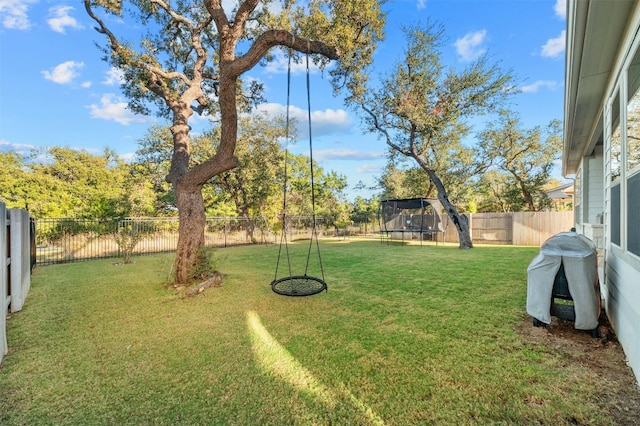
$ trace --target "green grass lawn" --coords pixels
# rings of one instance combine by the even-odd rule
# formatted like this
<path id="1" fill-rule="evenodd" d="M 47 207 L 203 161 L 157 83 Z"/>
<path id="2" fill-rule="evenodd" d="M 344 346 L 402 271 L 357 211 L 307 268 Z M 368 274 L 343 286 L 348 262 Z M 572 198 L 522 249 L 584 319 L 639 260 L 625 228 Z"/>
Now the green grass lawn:
<path id="1" fill-rule="evenodd" d="M 166 283 L 171 270 L 173 255 L 135 256 L 133 265 L 116 264 L 117 260 L 104 260 L 36 268 L 26 306 L 8 321 L 9 354 L 0 367 L 0 423 L 4 425 L 76 424 L 191 425 L 298 425 L 537 424 L 610 424 L 598 400 L 602 387 L 586 365 L 569 367 L 552 348 L 526 341 L 518 331 L 525 319 L 526 268 L 539 249 L 515 247 L 479 247 L 464 252 L 453 246 L 401 246 L 354 240 L 322 243 L 322 256 L 329 292 L 303 298 L 282 297 L 272 292 L 269 285 L 274 275 L 278 246 L 253 246 L 222 249 L 217 252 L 222 272 L 227 274 L 223 285 L 192 298 L 179 298 Z M 290 245 L 293 259 L 305 258 L 306 244 Z M 294 273 L 303 273 L 303 266 L 294 266 Z"/>

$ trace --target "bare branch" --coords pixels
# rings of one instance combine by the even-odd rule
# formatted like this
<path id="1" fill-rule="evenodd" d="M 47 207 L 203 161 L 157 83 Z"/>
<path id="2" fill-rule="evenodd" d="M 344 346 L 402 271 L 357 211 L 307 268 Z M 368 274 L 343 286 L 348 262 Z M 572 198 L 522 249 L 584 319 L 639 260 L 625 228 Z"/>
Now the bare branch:
<path id="1" fill-rule="evenodd" d="M 373 122 L 374 128 L 380 132 L 386 139 L 386 143 L 393 149 L 405 156 L 411 156 L 411 152 L 407 151 L 403 149 L 398 145 L 394 143 L 391 137 L 388 132 L 385 128 L 381 126 L 377 117 L 372 110 L 370 110 L 364 103 L 360 103 L 361 107 L 371 118 Z"/>
<path id="2" fill-rule="evenodd" d="M 181 23 L 189 27 L 190 31 L 194 29 L 194 24 L 188 19 L 184 16 L 176 13 L 165 1 L 161 0 L 149 0 L 154 4 L 158 5 L 161 8 L 168 14 L 169 14 L 174 21 Z"/>

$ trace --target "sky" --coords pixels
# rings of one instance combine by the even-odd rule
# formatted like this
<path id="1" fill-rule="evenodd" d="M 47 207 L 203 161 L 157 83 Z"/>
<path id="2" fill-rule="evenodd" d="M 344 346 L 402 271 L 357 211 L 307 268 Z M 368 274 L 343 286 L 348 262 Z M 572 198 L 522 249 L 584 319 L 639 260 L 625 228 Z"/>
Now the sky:
<path id="1" fill-rule="evenodd" d="M 0 0 L 0 151 L 15 151 L 25 154 L 35 147 L 64 146 L 100 154 L 108 147 L 126 159 L 132 159 L 140 141 L 153 124 L 167 125 L 165 121 L 153 116 L 136 116 L 127 109 L 127 101 L 120 90 L 120 75 L 101 59 L 103 55 L 95 44 L 104 45 L 104 37 L 97 33 L 80 0 Z M 401 29 L 403 25 L 430 22 L 443 24 L 445 31 L 445 43 L 442 49 L 442 63 L 449 67 L 464 67 L 485 53 L 503 69 L 512 71 L 520 93 L 511 100 L 510 108 L 519 113 L 524 127 L 546 126 L 553 119 L 563 120 L 566 0 L 396 0 L 384 6 L 388 14 L 384 40 L 375 52 L 374 65 L 377 72 L 386 73 L 399 58 L 405 45 Z M 359 183 L 373 188 L 386 163 L 386 145 L 378 137 L 363 130 L 356 112 L 346 108 L 340 95 L 334 96 L 327 77 L 312 68 L 310 86 L 313 157 L 325 171 L 332 170 L 346 177 L 348 182 L 346 194 L 349 199 L 359 196 L 367 198 L 376 193 L 376 189 L 357 189 Z M 276 61 L 265 67 L 256 67 L 245 76 L 264 83 L 266 103 L 260 106 L 261 110 L 272 113 L 284 112 L 286 107 L 286 57 L 276 54 Z M 291 115 L 300 117 L 300 128 L 306 129 L 307 105 L 305 67 L 293 67 L 291 86 Z M 309 155 L 309 133 L 303 133 L 299 141 L 289 147 L 293 153 Z M 205 119 L 195 116 L 190 122 L 195 132 L 204 130 L 208 124 Z M 482 130 L 483 122 L 474 119 L 475 131 Z M 129 34 L 136 34 L 135 26 L 125 27 Z"/>

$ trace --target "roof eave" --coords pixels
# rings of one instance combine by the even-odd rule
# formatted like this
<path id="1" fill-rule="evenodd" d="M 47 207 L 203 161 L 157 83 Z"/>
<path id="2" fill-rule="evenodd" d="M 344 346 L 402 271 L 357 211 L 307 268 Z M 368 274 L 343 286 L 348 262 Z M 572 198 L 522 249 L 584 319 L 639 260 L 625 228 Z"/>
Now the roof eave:
<path id="1" fill-rule="evenodd" d="M 564 176 L 576 173 L 582 158 L 590 153 L 597 141 L 602 128 L 601 116 L 607 89 L 616 75 L 612 75 L 628 21 L 637 2 L 630 0 L 621 0 L 613 2 L 605 2 L 596 0 L 570 1 L 567 4 L 566 60 L 565 77 L 565 109 L 562 171 Z"/>

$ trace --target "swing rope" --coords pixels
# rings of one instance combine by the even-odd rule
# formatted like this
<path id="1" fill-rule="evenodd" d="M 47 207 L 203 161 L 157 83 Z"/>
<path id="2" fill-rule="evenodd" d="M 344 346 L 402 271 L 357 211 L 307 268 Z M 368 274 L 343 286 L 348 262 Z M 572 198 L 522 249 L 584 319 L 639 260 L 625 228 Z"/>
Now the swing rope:
<path id="1" fill-rule="evenodd" d="M 286 113 L 285 140 L 284 166 L 284 175 L 283 179 L 284 183 L 283 192 L 282 217 L 282 229 L 278 254 L 275 273 L 273 283 L 277 280 L 283 244 L 284 245 L 287 259 L 288 270 L 290 277 L 292 274 L 288 243 L 286 238 L 287 208 L 288 166 L 288 150 L 290 139 L 290 97 L 291 75 L 291 49 L 289 49 L 288 61 L 287 84 L 287 93 L 286 100 L 287 104 Z"/>
<path id="2" fill-rule="evenodd" d="M 271 284 L 272 290 L 278 294 L 290 296 L 304 296 L 316 294 L 323 290 L 327 291 L 327 286 L 324 280 L 324 270 L 321 257 L 317 229 L 317 223 L 315 203 L 315 189 L 313 159 L 313 151 L 311 117 L 310 84 L 309 53 L 306 57 L 306 79 L 310 160 L 312 215 L 312 233 L 308 249 L 304 275 L 292 275 L 290 254 L 286 236 L 287 220 L 287 189 L 288 183 L 287 168 L 290 120 L 290 95 L 291 73 L 291 48 L 289 51 L 287 82 L 287 105 L 285 141 L 286 139 L 284 174 L 284 192 L 282 222 L 282 231 L 274 279 Z M 315 241 L 321 278 L 308 275 L 314 239 Z M 289 276 L 278 279 L 278 273 L 283 246 L 285 247 Z"/>
<path id="3" fill-rule="evenodd" d="M 320 255 L 320 250 L 317 231 L 317 226 L 315 200 L 315 185 L 313 157 L 312 129 L 311 118 L 310 80 L 309 55 L 307 52 L 306 59 L 306 77 L 308 120 L 309 146 L 310 157 L 309 161 L 310 165 L 311 181 L 312 214 L 312 235 L 308 249 L 307 262 L 305 270 L 305 275 L 307 275 L 313 242 L 315 240 L 318 257 L 318 261 L 323 281 L 324 279 L 324 273 L 321 256 Z"/>

